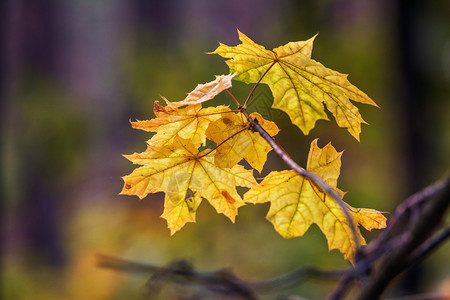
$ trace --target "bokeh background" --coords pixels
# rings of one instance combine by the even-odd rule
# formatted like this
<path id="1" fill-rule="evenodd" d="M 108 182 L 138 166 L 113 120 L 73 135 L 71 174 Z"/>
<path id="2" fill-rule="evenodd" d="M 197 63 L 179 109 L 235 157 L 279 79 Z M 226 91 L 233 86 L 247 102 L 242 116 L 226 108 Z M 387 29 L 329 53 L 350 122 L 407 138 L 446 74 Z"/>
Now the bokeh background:
<path id="1" fill-rule="evenodd" d="M 389 212 L 405 197 L 440 178 L 450 167 L 450 3 L 446 1 L 366 0 L 276 1 L 256 0 L 240 1 L 174 0 L 162 1 L 140 0 L 9 0 L 1 2 L 1 137 L 2 263 L 1 285 L 2 299 L 141 299 L 147 278 L 98 268 L 95 254 L 104 254 L 162 266 L 176 259 L 186 259 L 199 270 L 230 269 L 243 279 L 260 280 L 283 274 L 298 267 L 311 266 L 327 269 L 345 268 L 349 265 L 338 251 L 329 252 L 323 236 L 314 225 L 304 237 L 287 240 L 281 238 L 264 218 L 268 205 L 242 207 L 234 225 L 205 202 L 198 211 L 196 224 L 190 224 L 171 237 L 163 219 L 159 218 L 163 207 L 163 194 L 154 194 L 139 202 L 137 197 L 119 196 L 123 176 L 131 172 L 133 165 L 120 155 L 144 150 L 149 134 L 130 129 L 129 119 L 152 119 L 153 102 L 162 95 L 173 101 L 179 101 L 198 84 L 213 80 L 215 75 L 228 73 L 227 66 L 219 56 L 204 54 L 217 48 L 219 41 L 229 45 L 238 44 L 236 28 L 270 49 L 291 41 L 304 40 L 318 33 L 312 57 L 328 67 L 350 75 L 349 80 L 371 96 L 381 109 L 357 104 L 369 126 L 364 124 L 360 144 L 332 121 L 319 121 L 308 137 L 290 124 L 285 114 L 270 109 L 271 95 L 267 87 L 258 88 L 251 108 L 276 121 L 281 129 L 278 140 L 301 165 L 305 166 L 310 142 L 318 136 L 321 147 L 330 141 L 339 151 L 345 150 L 339 187 L 348 192 L 347 201 L 353 206 L 374 208 Z M 450 277 L 450 247 L 446 245 L 398 281 L 391 291 L 392 295 L 431 291 L 448 288 Z M 311 281 L 280 295 L 298 294 L 313 299 L 322 299 L 335 284 Z M 252 87 L 236 81 L 232 93 L 242 101 Z M 263 173 L 286 168 L 277 157 L 272 155 Z M 232 104 L 228 95 L 220 95 L 212 104 Z M 378 233 L 362 232 L 369 240 Z M 273 300 L 274 293 L 262 296 Z"/>

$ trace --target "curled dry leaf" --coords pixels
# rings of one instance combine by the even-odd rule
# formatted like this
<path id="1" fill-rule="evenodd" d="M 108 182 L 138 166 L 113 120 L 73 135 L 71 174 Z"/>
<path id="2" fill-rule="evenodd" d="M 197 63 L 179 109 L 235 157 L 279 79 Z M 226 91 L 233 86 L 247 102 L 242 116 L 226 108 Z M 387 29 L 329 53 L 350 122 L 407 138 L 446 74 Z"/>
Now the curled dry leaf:
<path id="1" fill-rule="evenodd" d="M 222 75 L 216 76 L 216 80 L 203 84 L 198 84 L 196 88 L 191 92 L 187 96 L 184 100 L 177 102 L 171 102 L 163 97 L 163 98 L 169 107 L 178 107 L 182 106 L 187 105 L 199 104 L 212 99 L 217 95 L 223 91 L 231 87 L 232 85 L 231 81 L 236 74 L 231 74 L 227 75 Z"/>

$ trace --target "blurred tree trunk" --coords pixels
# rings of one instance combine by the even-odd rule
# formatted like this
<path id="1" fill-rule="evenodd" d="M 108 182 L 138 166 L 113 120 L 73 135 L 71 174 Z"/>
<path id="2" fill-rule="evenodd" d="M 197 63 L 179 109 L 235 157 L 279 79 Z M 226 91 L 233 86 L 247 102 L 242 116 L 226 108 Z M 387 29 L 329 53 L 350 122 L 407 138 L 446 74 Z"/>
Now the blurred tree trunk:
<path id="1" fill-rule="evenodd" d="M 126 35 L 130 30 L 130 8 L 132 1 L 121 0 L 103 1 L 79 0 L 75 1 L 59 1 L 58 5 L 61 30 L 58 35 L 60 42 L 60 56 L 58 62 L 58 76 L 66 88 L 88 113 L 86 120 L 89 121 L 89 130 L 87 134 L 90 140 L 85 181 L 81 183 L 83 188 L 81 197 L 89 201 L 110 200 L 111 196 L 117 195 L 118 190 L 111 191 L 111 187 L 116 187 L 120 180 L 118 172 L 117 158 L 121 154 L 120 149 L 124 142 L 123 134 L 128 125 L 129 114 L 124 109 L 124 100 L 127 82 L 124 73 L 126 47 L 129 47 L 131 37 Z"/>
<path id="2" fill-rule="evenodd" d="M 73 200 L 81 192 L 84 201 L 110 200 L 111 195 L 117 195 L 120 183 L 117 163 L 113 163 L 120 155 L 118 143 L 123 142 L 121 128 L 126 128 L 129 116 L 122 110 L 124 91 L 122 58 L 126 37 L 129 2 L 124 0 L 108 1 L 60 1 L 46 0 L 34 3 L 18 0 L 10 0 L 3 3 L 2 50 L 2 87 L 2 190 L 13 211 L 8 212 L 7 237 L 11 253 L 18 249 L 25 249 L 31 265 L 36 264 L 60 266 L 65 263 L 65 252 L 61 226 L 68 200 Z M 70 107 L 75 107 L 86 113 L 82 119 L 84 127 L 90 130 L 83 133 L 89 143 L 85 169 L 87 174 L 82 183 L 74 182 L 68 185 L 65 181 L 70 180 L 71 163 L 76 159 L 71 151 L 68 158 L 57 146 L 68 140 L 70 144 L 78 145 L 82 143 L 75 132 L 65 132 L 51 126 L 52 119 L 63 120 L 64 124 L 72 124 L 75 117 Z M 61 109 L 60 116 L 53 116 L 45 110 L 49 107 L 36 103 L 47 95 L 42 94 L 43 85 L 50 86 L 51 93 L 62 96 L 54 100 Z M 24 109 L 29 111 L 38 106 L 40 111 L 31 112 L 34 120 L 27 119 Z M 46 129 L 52 132 L 42 132 L 29 126 Z M 27 132 L 36 132 L 30 141 Z M 33 101 L 33 108 L 27 108 L 28 101 Z M 50 109 L 55 106 L 55 102 L 49 102 Z M 117 190 L 111 191 L 115 183 Z M 119 118 L 125 121 L 117 124 Z M 75 190 L 74 186 L 84 186 Z"/>
<path id="3" fill-rule="evenodd" d="M 432 165 L 432 158 L 434 154 L 430 148 L 430 144 L 427 140 L 427 132 L 432 129 L 426 119 L 431 97 L 426 93 L 427 83 L 423 76 L 420 66 L 430 60 L 423 56 L 426 51 L 427 44 L 423 35 L 424 31 L 420 24 L 421 16 L 425 7 L 424 2 L 415 0 L 398 0 L 396 9 L 395 30 L 397 45 L 397 56 L 398 68 L 397 79 L 395 83 L 395 101 L 399 101 L 404 123 L 404 143 L 403 148 L 407 180 L 404 181 L 407 185 L 404 191 L 405 196 L 416 192 L 424 186 L 429 174 L 427 165 Z M 424 281 L 424 268 L 423 264 L 418 264 L 405 273 L 393 293 L 410 294 L 419 292 Z"/>
<path id="4" fill-rule="evenodd" d="M 5 23 L 2 27 L 3 36 L 2 47 L 2 137 L 6 140 L 2 141 L 2 189 L 5 193 L 5 201 L 8 205 L 6 231 L 6 237 L 10 243 L 6 245 L 6 251 L 17 252 L 26 249 L 30 254 L 30 260 L 25 263 L 59 266 L 64 263 L 64 251 L 62 247 L 60 232 L 58 228 L 58 190 L 54 190 L 52 179 L 44 175 L 46 164 L 45 158 L 33 155 L 34 148 L 23 149 L 27 142 L 22 140 L 21 126 L 24 120 L 20 110 L 20 95 L 27 88 L 24 84 L 27 73 L 32 70 L 38 73 L 46 74 L 53 70 L 56 48 L 53 32 L 55 27 L 54 8 L 54 1 L 42 1 L 38 4 L 17 0 L 3 2 L 2 19 Z"/>

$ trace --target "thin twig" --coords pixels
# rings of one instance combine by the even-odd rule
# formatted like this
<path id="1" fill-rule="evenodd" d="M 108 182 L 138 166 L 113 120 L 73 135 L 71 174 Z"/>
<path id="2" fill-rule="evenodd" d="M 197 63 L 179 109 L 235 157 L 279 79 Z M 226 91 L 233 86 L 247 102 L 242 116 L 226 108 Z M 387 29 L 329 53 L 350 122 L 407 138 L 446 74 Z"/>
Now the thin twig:
<path id="1" fill-rule="evenodd" d="M 159 277 L 163 276 L 166 281 L 172 281 L 189 283 L 198 282 L 209 283 L 223 280 L 224 274 L 231 278 L 236 282 L 250 290 L 261 293 L 273 292 L 295 286 L 308 279 L 313 278 L 324 280 L 338 280 L 347 270 L 322 270 L 310 267 L 300 268 L 282 276 L 266 280 L 256 281 L 249 281 L 240 279 L 227 270 L 220 270 L 209 272 L 198 272 L 191 268 L 190 265 L 183 261 L 174 262 L 165 267 L 160 267 L 133 261 L 116 258 L 104 255 L 97 255 L 98 261 L 97 266 L 118 271 L 134 273 L 140 275 Z M 161 274 L 158 276 L 153 276 L 156 274 Z"/>
<path id="2" fill-rule="evenodd" d="M 343 200 L 336 191 L 332 188 L 317 175 L 306 170 L 299 166 L 290 156 L 286 154 L 284 150 L 278 146 L 278 145 L 268 133 L 261 127 L 256 119 L 252 119 L 247 112 L 244 106 L 240 106 L 240 110 L 245 117 L 246 117 L 248 121 L 253 127 L 269 144 L 280 158 L 292 169 L 301 176 L 308 179 L 317 186 L 320 190 L 328 195 L 334 199 L 338 204 L 341 208 L 346 218 L 352 233 L 353 239 L 355 243 L 355 247 L 357 250 L 360 246 L 360 242 L 359 240 L 355 223 L 350 215 L 348 211 L 347 206 Z"/>
<path id="3" fill-rule="evenodd" d="M 413 252 L 409 260 L 408 265 L 409 267 L 416 264 L 420 262 L 424 259 L 433 251 L 438 247 L 444 243 L 449 237 L 450 239 L 450 227 L 446 227 L 448 228 L 443 229 L 439 234 L 431 239 L 430 239 L 420 247 Z"/>
<path id="4" fill-rule="evenodd" d="M 204 157 L 208 155 L 212 152 L 214 151 L 225 143 L 229 140 L 233 138 L 233 137 L 246 130 L 248 130 L 248 127 L 245 127 L 234 133 L 218 144 L 212 149 L 206 153 L 198 157 L 199 158 L 200 158 Z"/>
<path id="5" fill-rule="evenodd" d="M 246 111 L 247 105 L 255 90 L 268 72 L 279 60 L 274 60 L 270 66 L 265 71 L 253 87 L 243 105 L 238 105 L 239 109 L 251 125 L 269 144 L 273 148 L 275 152 L 287 165 L 301 176 L 307 178 L 323 192 L 332 197 L 337 202 L 344 214 L 350 228 L 357 252 L 360 247 L 360 241 L 358 237 L 358 232 L 355 223 L 353 219 L 348 211 L 348 207 L 338 193 L 333 189 L 318 176 L 305 170 L 299 166 L 279 144 L 274 140 L 272 136 L 265 131 L 258 123 L 257 119 L 252 119 Z"/>
<path id="6" fill-rule="evenodd" d="M 97 254 L 97 267 L 108 269 L 125 272 L 130 272 L 135 274 L 144 275 L 148 278 L 148 275 L 159 271 L 162 268 L 160 267 L 142 263 L 113 257 L 101 254 Z"/>
<path id="7" fill-rule="evenodd" d="M 421 294 L 411 295 L 399 297 L 392 298 L 388 298 L 385 300 L 448 300 L 450 295 L 441 293 L 430 293 L 426 294 Z"/>
<path id="8" fill-rule="evenodd" d="M 306 280 L 311 278 L 315 278 L 323 280 L 330 280 L 335 281 L 339 279 L 347 270 L 322 270 L 314 268 L 307 267 L 295 270 L 282 276 L 267 280 L 256 282 L 249 282 L 248 285 L 254 290 L 260 292 L 272 292 L 278 290 L 286 289 L 297 285 Z"/>
<path id="9" fill-rule="evenodd" d="M 239 107 L 240 104 L 239 103 L 233 94 L 227 89 L 226 90 L 229 95 L 230 95 L 237 105 Z"/>
<path id="10" fill-rule="evenodd" d="M 224 111 L 211 113 L 203 114 L 196 115 L 196 117 L 201 117 L 213 115 L 224 114 L 229 113 L 233 113 L 240 112 L 240 110 L 227 110 L 229 111 Z"/>
<path id="11" fill-rule="evenodd" d="M 336 287 L 332 292 L 327 298 L 327 300 L 337 300 L 342 298 L 350 287 L 355 278 L 355 274 L 354 270 L 349 270 L 341 277 Z"/>
<path id="12" fill-rule="evenodd" d="M 251 288 L 248 287 L 246 282 L 241 280 L 228 270 L 219 270 L 212 272 L 198 272 L 194 270 L 190 264 L 183 260 L 175 261 L 164 267 L 159 267 L 132 261 L 124 260 L 103 255 L 98 255 L 98 266 L 119 271 L 124 271 L 146 275 L 149 279 L 147 283 L 148 296 L 157 295 L 165 284 L 169 284 L 189 286 L 197 286 L 203 289 L 204 293 L 208 292 L 213 294 L 220 299 L 220 295 L 235 296 L 240 299 L 253 300 L 258 300 Z"/>
<path id="13" fill-rule="evenodd" d="M 246 108 L 248 103 L 254 92 L 257 87 L 262 80 L 269 71 L 269 70 L 279 61 L 275 60 L 262 75 L 253 87 L 246 100 L 244 103 L 243 107 Z"/>

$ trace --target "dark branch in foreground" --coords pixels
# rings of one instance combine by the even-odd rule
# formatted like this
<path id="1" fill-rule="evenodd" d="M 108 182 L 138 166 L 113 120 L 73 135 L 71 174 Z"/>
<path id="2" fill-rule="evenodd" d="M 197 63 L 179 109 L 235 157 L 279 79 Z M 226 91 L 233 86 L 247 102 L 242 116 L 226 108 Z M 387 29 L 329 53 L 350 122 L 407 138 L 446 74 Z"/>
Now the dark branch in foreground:
<path id="1" fill-rule="evenodd" d="M 358 299 L 378 299 L 386 289 L 391 281 L 400 273 L 420 261 L 448 239 L 450 235 L 448 227 L 435 236 L 435 232 L 440 228 L 445 220 L 446 211 L 450 205 L 450 177 L 447 178 L 430 186 L 408 198 L 397 207 L 390 220 L 387 229 L 376 239 L 369 244 L 364 250 L 359 253 L 360 256 L 353 270 L 351 270 L 342 277 L 337 287 L 328 299 L 341 299 L 350 287 L 354 279 L 359 279 L 361 284 L 359 291 Z"/>
<path id="2" fill-rule="evenodd" d="M 98 255 L 98 266 L 103 268 L 126 272 L 130 272 L 150 278 L 147 284 L 150 294 L 155 295 L 162 289 L 164 285 L 171 284 L 196 286 L 200 286 L 205 290 L 213 292 L 217 295 L 224 295 L 238 297 L 241 299 L 257 299 L 254 293 L 258 292 L 262 293 L 273 292 L 295 286 L 310 278 L 314 278 L 328 280 L 338 280 L 346 270 L 338 271 L 327 271 L 310 268 L 303 268 L 279 277 L 263 281 L 246 281 L 238 278 L 229 270 L 221 270 L 209 272 L 199 272 L 194 270 L 190 264 L 183 260 L 170 263 L 168 266 L 160 267 L 112 257 L 104 255 Z"/>
<path id="3" fill-rule="evenodd" d="M 345 275 L 346 270 L 322 270 L 310 267 L 306 267 L 291 272 L 282 276 L 275 278 L 263 281 L 257 282 L 249 282 L 249 286 L 254 290 L 258 292 L 271 292 L 285 289 L 293 287 L 309 279 L 313 278 L 323 280 L 328 280 L 337 281 L 344 273 Z"/>
<path id="4" fill-rule="evenodd" d="M 432 293 L 428 294 L 420 294 L 402 297 L 390 298 L 385 299 L 387 300 L 448 300 L 449 295 L 448 294 L 438 293 Z"/>
<path id="5" fill-rule="evenodd" d="M 306 280 L 313 278 L 325 280 L 338 280 L 345 272 L 345 270 L 328 271 L 311 268 L 301 268 L 279 277 L 267 280 L 259 281 L 247 281 L 237 278 L 231 271 L 226 269 L 209 272 L 199 272 L 194 270 L 190 264 L 185 261 L 175 261 L 164 267 L 160 267 L 142 263 L 120 259 L 104 255 L 98 255 L 98 266 L 104 268 L 125 272 L 129 272 L 149 278 L 147 286 L 152 294 L 158 293 L 164 285 L 168 284 L 189 285 L 202 286 L 203 289 L 211 291 L 218 295 L 233 295 L 245 299 L 257 299 L 254 292 L 261 293 L 267 293 L 274 292 L 295 286 Z"/>
<path id="6" fill-rule="evenodd" d="M 397 208 L 389 221 L 388 228 L 360 252 L 355 267 L 346 270 L 326 271 L 313 268 L 302 268 L 276 278 L 262 281 L 251 281 L 240 279 L 229 270 L 225 269 L 209 272 L 201 272 L 194 270 L 192 266 L 183 260 L 173 262 L 166 266 L 161 267 L 100 255 L 98 257 L 98 266 L 119 271 L 130 272 L 149 278 L 147 286 L 149 296 L 158 294 L 166 285 L 175 286 L 180 286 L 197 291 L 195 295 L 184 299 L 195 299 L 206 294 L 219 299 L 245 299 L 250 300 L 257 299 L 256 293 L 264 293 L 273 292 L 295 286 L 310 278 L 314 278 L 326 280 L 340 280 L 328 300 L 342 299 L 357 279 L 357 300 L 379 299 L 390 283 L 397 275 L 427 257 L 434 250 L 446 242 L 450 237 L 450 227 L 442 226 L 445 221 L 446 212 L 450 204 L 450 176 L 432 185 L 406 199 Z M 445 299 L 428 295 L 418 295 L 399 299 Z"/>
<path id="7" fill-rule="evenodd" d="M 360 252 L 360 256 L 354 267 L 346 270 L 326 271 L 313 268 L 302 268 L 276 278 L 262 281 L 251 281 L 240 279 L 229 270 L 220 270 L 209 272 L 201 272 L 194 270 L 192 266 L 185 261 L 174 261 L 167 266 L 161 267 L 124 260 L 102 255 L 98 256 L 98 263 L 100 267 L 143 275 L 149 279 L 147 286 L 150 295 L 157 295 L 165 285 L 188 287 L 197 291 L 201 295 L 208 294 L 229 299 L 257 299 L 256 293 L 265 293 L 277 291 L 295 286 L 310 278 L 316 278 L 326 280 L 340 280 L 335 289 L 328 298 L 333 300 L 342 299 L 355 281 L 359 281 L 356 299 L 364 300 L 373 299 L 379 299 L 390 283 L 398 274 L 427 257 L 431 252 L 444 243 L 450 238 L 450 227 L 441 228 L 445 218 L 446 211 L 450 205 L 450 177 L 430 186 L 408 198 L 399 205 L 390 219 L 389 228 Z M 440 298 L 426 298 L 431 295 L 410 296 L 404 299 L 442 299 Z"/>
<path id="8" fill-rule="evenodd" d="M 195 290 L 198 296 L 203 295 L 202 298 L 209 293 L 220 299 L 226 296 L 226 299 L 236 299 L 255 300 L 257 299 L 250 287 L 243 281 L 238 278 L 231 272 L 225 269 L 212 272 L 201 272 L 195 271 L 189 263 L 183 260 L 175 261 L 166 266 L 161 267 L 130 261 L 124 260 L 103 255 L 98 255 L 98 266 L 119 271 L 125 271 L 135 273 L 140 275 L 144 275 L 148 278 L 146 289 L 148 297 L 156 296 L 162 292 L 165 286 L 169 285 L 172 287 L 180 286 L 187 287 L 190 291 Z M 188 299 L 194 299 L 198 297 L 185 298 Z"/>
<path id="9" fill-rule="evenodd" d="M 412 265 L 422 261 L 424 259 L 432 252 L 449 238 L 450 238 L 450 227 L 448 227 L 443 230 L 435 237 L 433 239 L 429 239 L 429 242 L 426 243 L 422 245 L 422 246 L 412 253 L 409 263 L 411 267 Z"/>

